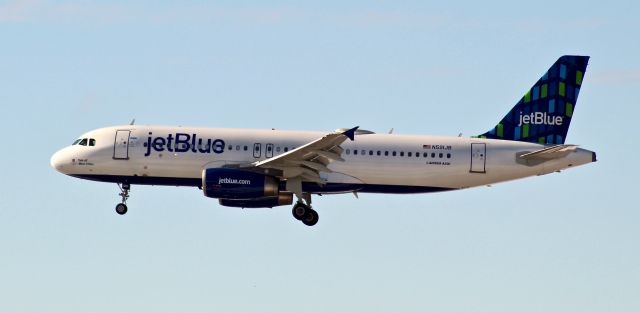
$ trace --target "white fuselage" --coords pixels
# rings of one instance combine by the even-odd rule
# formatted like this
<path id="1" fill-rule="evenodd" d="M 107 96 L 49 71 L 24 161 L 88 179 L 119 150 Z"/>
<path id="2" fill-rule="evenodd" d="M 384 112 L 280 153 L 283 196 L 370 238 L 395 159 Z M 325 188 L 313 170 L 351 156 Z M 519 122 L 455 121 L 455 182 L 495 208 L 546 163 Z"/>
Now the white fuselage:
<path id="1" fill-rule="evenodd" d="M 542 149 L 545 145 L 514 141 L 473 138 L 385 134 L 356 134 L 355 140 L 342 143 L 344 162 L 334 161 L 327 166 L 333 172 L 320 174 L 329 187 L 321 187 L 316 184 L 306 184 L 305 191 L 313 193 L 360 191 L 398 193 L 424 192 L 457 189 L 484 185 L 553 172 L 595 161 L 594 152 L 578 148 L 564 157 L 531 164 L 518 160 L 518 155 Z M 200 186 L 203 169 L 246 164 L 271 158 L 322 137 L 326 133 L 318 132 L 270 130 L 201 128 L 132 125 L 94 129 L 79 138 L 95 139 L 94 145 L 72 145 L 57 152 L 51 159 L 52 166 L 57 170 L 71 176 L 107 182 L 127 182 L 138 184 Z"/>

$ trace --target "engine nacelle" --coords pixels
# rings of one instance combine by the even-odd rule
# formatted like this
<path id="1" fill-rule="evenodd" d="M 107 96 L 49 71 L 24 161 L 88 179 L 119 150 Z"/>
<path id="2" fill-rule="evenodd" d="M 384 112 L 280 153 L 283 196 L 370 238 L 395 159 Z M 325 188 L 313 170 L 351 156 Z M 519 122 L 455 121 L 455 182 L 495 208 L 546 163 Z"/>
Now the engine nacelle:
<path id="1" fill-rule="evenodd" d="M 235 169 L 223 168 L 210 168 L 203 170 L 202 176 L 202 189 L 206 197 L 216 198 L 241 200 L 271 197 L 277 197 L 279 193 L 279 180 L 274 177 L 268 176 L 258 173 Z"/>
<path id="2" fill-rule="evenodd" d="M 276 206 L 289 205 L 293 203 L 293 193 L 287 192 L 282 192 L 277 196 L 273 197 L 269 197 L 254 199 L 239 200 L 233 199 L 219 199 L 220 205 L 230 207 L 253 208 L 271 208 Z"/>

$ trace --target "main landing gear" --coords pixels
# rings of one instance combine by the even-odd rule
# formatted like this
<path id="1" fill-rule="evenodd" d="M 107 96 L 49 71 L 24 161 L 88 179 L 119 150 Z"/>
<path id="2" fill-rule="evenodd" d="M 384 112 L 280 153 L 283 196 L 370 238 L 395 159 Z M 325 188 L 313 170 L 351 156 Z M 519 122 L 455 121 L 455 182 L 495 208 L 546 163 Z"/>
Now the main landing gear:
<path id="1" fill-rule="evenodd" d="M 306 204 L 301 201 L 299 201 L 293 206 L 292 213 L 295 218 L 303 223 L 308 226 L 314 226 L 319 221 L 319 216 L 317 212 L 311 208 L 311 206 Z"/>
<path id="2" fill-rule="evenodd" d="M 304 193 L 302 187 L 302 181 L 300 177 L 294 177 L 286 180 L 286 186 L 287 189 L 295 194 L 297 201 L 292 210 L 292 214 L 297 220 L 302 221 L 305 225 L 310 226 L 317 224 L 319 217 L 318 213 L 311 208 L 311 193 Z"/>
<path id="3" fill-rule="evenodd" d="M 121 193 L 118 195 L 122 197 L 122 199 L 121 203 L 117 204 L 115 208 L 116 213 L 120 215 L 122 215 L 126 214 L 128 209 L 126 204 L 126 200 L 129 198 L 130 184 L 126 183 L 121 183 L 123 184 L 118 184 L 119 189 L 120 187 Z"/>

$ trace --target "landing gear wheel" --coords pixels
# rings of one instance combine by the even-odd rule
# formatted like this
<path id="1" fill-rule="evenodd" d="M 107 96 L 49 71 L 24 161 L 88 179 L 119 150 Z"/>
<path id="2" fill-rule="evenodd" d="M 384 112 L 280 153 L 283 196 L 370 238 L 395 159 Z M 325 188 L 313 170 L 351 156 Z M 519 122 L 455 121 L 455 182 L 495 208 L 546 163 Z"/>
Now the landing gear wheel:
<path id="1" fill-rule="evenodd" d="M 302 220 L 311 208 L 308 206 L 300 202 L 299 202 L 295 204 L 292 210 L 292 215 L 298 220 Z"/>
<path id="2" fill-rule="evenodd" d="M 319 220 L 319 216 L 317 212 L 314 210 L 309 208 L 306 213 L 302 220 L 301 220 L 304 224 L 308 226 L 312 226 L 316 225 Z"/>
<path id="3" fill-rule="evenodd" d="M 122 197 L 121 203 L 117 204 L 115 209 L 116 211 L 119 215 L 123 215 L 127 213 L 128 208 L 127 207 L 126 202 L 129 197 L 130 185 L 129 183 L 121 183 L 123 184 L 118 183 L 117 185 L 121 191 L 122 192 L 118 195 Z"/>
<path id="4" fill-rule="evenodd" d="M 127 213 L 128 208 L 127 208 L 126 204 L 122 203 L 120 203 L 116 205 L 115 210 L 119 215 L 123 215 Z"/>

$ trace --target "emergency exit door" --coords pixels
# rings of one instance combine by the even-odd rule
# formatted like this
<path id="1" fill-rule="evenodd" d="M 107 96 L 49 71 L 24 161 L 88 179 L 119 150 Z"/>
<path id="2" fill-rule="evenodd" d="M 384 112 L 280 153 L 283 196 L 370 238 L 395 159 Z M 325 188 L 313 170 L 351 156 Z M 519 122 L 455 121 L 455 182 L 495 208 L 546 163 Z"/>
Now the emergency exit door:
<path id="1" fill-rule="evenodd" d="M 261 149 L 262 145 L 259 143 L 254 143 L 253 154 L 254 158 L 260 158 L 261 156 Z"/>
<path id="2" fill-rule="evenodd" d="M 129 159 L 128 152 L 130 132 L 129 130 L 117 130 L 116 133 L 114 145 L 114 150 L 113 159 Z"/>
<path id="3" fill-rule="evenodd" d="M 266 149 L 265 154 L 266 158 L 270 158 L 273 157 L 274 144 L 270 143 L 267 143 L 266 145 Z"/>
<path id="4" fill-rule="evenodd" d="M 477 173 L 486 173 L 486 143 L 471 143 L 471 163 L 470 172 Z"/>

